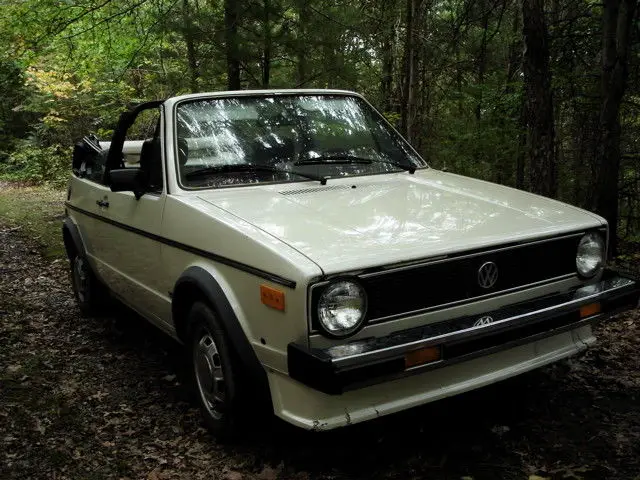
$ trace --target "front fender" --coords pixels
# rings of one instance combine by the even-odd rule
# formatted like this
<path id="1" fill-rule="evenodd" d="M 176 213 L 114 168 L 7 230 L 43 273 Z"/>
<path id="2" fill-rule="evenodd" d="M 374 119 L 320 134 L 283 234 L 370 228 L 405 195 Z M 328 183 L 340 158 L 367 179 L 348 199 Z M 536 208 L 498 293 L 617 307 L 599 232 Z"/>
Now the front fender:
<path id="1" fill-rule="evenodd" d="M 242 327 L 228 299 L 219 283 L 210 272 L 199 266 L 192 266 L 183 272 L 176 282 L 173 290 L 172 307 L 172 316 L 177 335 L 184 343 L 187 335 L 186 315 L 193 301 L 204 298 L 214 311 L 230 341 L 241 363 L 246 371 L 259 386 L 265 388 L 268 392 L 268 383 L 266 373 Z"/>

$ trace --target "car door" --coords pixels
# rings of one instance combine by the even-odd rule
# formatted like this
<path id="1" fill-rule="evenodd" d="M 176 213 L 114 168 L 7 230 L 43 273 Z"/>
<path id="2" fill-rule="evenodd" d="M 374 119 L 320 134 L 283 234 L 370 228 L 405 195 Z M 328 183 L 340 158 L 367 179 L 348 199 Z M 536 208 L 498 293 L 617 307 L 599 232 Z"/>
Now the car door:
<path id="1" fill-rule="evenodd" d="M 90 137 L 86 137 L 77 144 L 74 152 L 73 169 L 73 174 L 68 186 L 66 206 L 69 215 L 78 228 L 88 259 L 93 269 L 101 280 L 105 281 L 105 267 L 101 260 L 102 256 L 101 246 L 103 242 L 100 235 L 104 211 L 101 206 L 102 198 L 110 192 L 110 188 L 104 184 L 104 171 L 106 158 L 100 150 L 102 146 L 98 143 L 92 141 Z M 96 150 L 92 149 L 91 145 L 97 145 Z"/>
<path id="2" fill-rule="evenodd" d="M 101 260 L 108 267 L 109 273 L 108 283 L 113 292 L 129 305 L 145 316 L 151 316 L 158 320 L 161 316 L 162 304 L 169 299 L 159 291 L 160 281 L 163 273 L 160 258 L 160 242 L 152 237 L 160 234 L 161 221 L 165 200 L 165 193 L 146 193 L 138 200 L 132 192 L 111 192 L 103 200 L 109 204 L 105 209 L 105 217 L 109 219 L 108 223 L 103 222 L 100 242 L 104 243 Z"/>
<path id="3" fill-rule="evenodd" d="M 161 327 L 166 327 L 160 322 L 169 300 L 168 293 L 160 290 L 163 271 L 161 260 L 161 244 L 158 239 L 161 231 L 162 216 L 167 193 L 164 178 L 161 131 L 157 126 L 152 138 L 148 138 L 142 143 L 139 165 L 132 165 L 127 168 L 141 168 L 148 174 L 149 182 L 144 194 L 139 198 L 132 192 L 107 192 L 101 200 L 101 212 L 105 221 L 101 222 L 100 239 L 101 262 L 107 267 L 107 281 L 110 289 L 127 304 Z M 156 126 L 160 125 L 162 120 L 159 116 Z"/>

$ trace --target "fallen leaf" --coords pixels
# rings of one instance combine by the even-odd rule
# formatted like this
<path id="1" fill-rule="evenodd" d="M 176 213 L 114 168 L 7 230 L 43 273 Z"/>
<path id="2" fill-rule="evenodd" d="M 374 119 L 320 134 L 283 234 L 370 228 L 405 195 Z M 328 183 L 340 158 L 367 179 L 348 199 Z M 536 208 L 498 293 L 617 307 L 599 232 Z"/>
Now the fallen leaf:
<path id="1" fill-rule="evenodd" d="M 491 430 L 492 432 L 493 433 L 499 436 L 501 436 L 510 431 L 510 427 L 506 426 L 495 425 Z"/>
<path id="2" fill-rule="evenodd" d="M 278 477 L 278 473 L 275 469 L 268 467 L 264 467 L 264 469 L 256 476 L 260 480 L 276 480 Z"/>
<path id="3" fill-rule="evenodd" d="M 35 421 L 35 430 L 39 432 L 42 435 L 44 435 L 46 430 L 44 426 L 38 418 L 36 418 Z"/>
<path id="4" fill-rule="evenodd" d="M 224 472 L 223 473 L 222 479 L 225 480 L 243 480 L 244 477 L 242 473 L 236 471 L 230 470 L 228 470 Z"/>
<path id="5" fill-rule="evenodd" d="M 150 472 L 149 473 L 147 477 L 147 480 L 162 480 L 162 478 L 159 474 L 158 472 L 159 468 L 156 468 Z"/>

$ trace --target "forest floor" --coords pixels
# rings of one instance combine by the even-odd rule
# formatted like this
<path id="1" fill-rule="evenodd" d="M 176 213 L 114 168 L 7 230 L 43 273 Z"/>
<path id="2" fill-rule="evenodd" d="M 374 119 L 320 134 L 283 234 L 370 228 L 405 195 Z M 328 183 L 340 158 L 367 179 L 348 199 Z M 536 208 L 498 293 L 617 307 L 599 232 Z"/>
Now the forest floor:
<path id="1" fill-rule="evenodd" d="M 598 344 L 583 355 L 477 391 L 367 423 L 325 433 L 311 433 L 289 427 L 276 420 L 245 435 L 242 441 L 225 445 L 217 443 L 203 428 L 198 413 L 180 381 L 181 349 L 173 342 L 124 309 L 109 319 L 80 319 L 69 285 L 67 261 L 59 255 L 59 229 L 64 193 L 0 186 L 0 479 L 97 479 L 101 478 L 266 480 L 277 479 L 539 479 L 640 479 L 640 314 L 636 310 L 597 327 Z M 19 209 L 31 220 L 20 223 Z"/>

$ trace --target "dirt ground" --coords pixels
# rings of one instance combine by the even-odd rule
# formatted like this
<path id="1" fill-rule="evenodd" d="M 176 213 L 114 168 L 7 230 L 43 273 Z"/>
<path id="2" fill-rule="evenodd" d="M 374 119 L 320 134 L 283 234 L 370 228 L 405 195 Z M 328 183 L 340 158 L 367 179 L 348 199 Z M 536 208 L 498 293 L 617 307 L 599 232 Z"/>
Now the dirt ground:
<path id="1" fill-rule="evenodd" d="M 66 260 L 45 258 L 32 240 L 26 240 L 21 229 L 0 225 L 0 478 L 67 479 L 127 478 L 160 479 L 388 479 L 640 479 L 640 315 L 636 310 L 597 328 L 599 344 L 583 355 L 491 387 L 364 424 L 326 433 L 308 433 L 272 420 L 234 444 L 220 445 L 205 430 L 180 380 L 181 348 L 125 309 L 106 319 L 81 319 L 71 294 Z"/>

